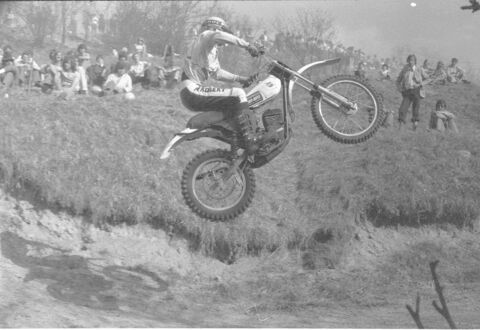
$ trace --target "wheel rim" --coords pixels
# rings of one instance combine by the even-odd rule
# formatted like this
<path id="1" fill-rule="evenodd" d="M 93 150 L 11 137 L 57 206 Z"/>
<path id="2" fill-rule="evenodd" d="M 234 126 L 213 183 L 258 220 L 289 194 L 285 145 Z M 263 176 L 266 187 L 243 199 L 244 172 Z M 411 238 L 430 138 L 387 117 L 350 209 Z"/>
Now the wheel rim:
<path id="1" fill-rule="evenodd" d="M 244 196 L 246 189 L 246 179 L 243 171 L 236 169 L 232 176 L 226 180 L 221 177 L 231 166 L 228 160 L 221 158 L 215 158 L 204 162 L 199 165 L 192 176 L 192 189 L 195 199 L 204 207 L 212 211 L 223 211 L 231 208 L 238 204 Z"/>
<path id="2" fill-rule="evenodd" d="M 378 105 L 373 94 L 365 87 L 360 83 L 350 80 L 339 80 L 329 85 L 327 88 L 341 95 L 357 105 L 357 109 L 353 111 L 344 111 L 334 107 L 325 101 L 325 96 L 321 97 L 318 104 L 318 110 L 324 124 L 330 129 L 344 136 L 358 136 L 368 131 L 374 124 L 378 116 Z"/>

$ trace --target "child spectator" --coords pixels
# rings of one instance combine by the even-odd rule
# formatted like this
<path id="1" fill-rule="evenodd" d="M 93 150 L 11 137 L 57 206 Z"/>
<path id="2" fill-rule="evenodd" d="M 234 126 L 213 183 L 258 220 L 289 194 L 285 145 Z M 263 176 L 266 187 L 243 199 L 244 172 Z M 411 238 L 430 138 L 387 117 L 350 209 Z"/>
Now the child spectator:
<path id="1" fill-rule="evenodd" d="M 384 63 L 381 67 L 380 74 L 380 80 L 391 80 L 390 73 L 390 69 L 388 65 L 389 64 Z"/>
<path id="2" fill-rule="evenodd" d="M 45 77 L 42 86 L 42 91 L 48 94 L 52 92 L 52 90 L 61 90 L 62 86 L 61 82 L 62 60 L 62 53 L 54 49 L 50 52 L 49 56 L 51 63 L 46 65 L 41 69 L 41 73 L 45 75 Z"/>
<path id="3" fill-rule="evenodd" d="M 416 130 L 420 118 L 419 117 L 420 99 L 421 101 L 420 89 L 421 89 L 423 80 L 426 79 L 421 69 L 417 65 L 416 55 L 412 54 L 407 57 L 407 63 L 401 71 L 396 81 L 397 89 L 401 93 L 403 98 L 399 110 L 399 128 L 402 128 L 402 125 L 406 123 L 406 117 L 408 109 L 412 104 L 412 118 L 413 130 Z"/>
<path id="4" fill-rule="evenodd" d="M 79 93 L 82 94 L 88 94 L 88 86 L 86 70 L 87 67 L 90 66 L 90 55 L 87 50 L 87 48 L 85 44 L 81 44 L 77 47 L 77 51 L 76 58 L 77 56 L 79 66 L 78 67 L 78 71 L 80 75 L 80 89 Z"/>
<path id="5" fill-rule="evenodd" d="M 33 56 L 33 52 L 30 50 L 28 50 L 23 52 L 21 56 L 20 56 L 15 60 L 15 64 L 18 69 L 18 81 L 20 86 L 25 85 L 29 87 L 33 85 L 40 86 L 41 81 L 40 70 L 40 66 L 34 61 Z"/>
<path id="6" fill-rule="evenodd" d="M 102 55 L 98 55 L 96 58 L 96 63 L 92 65 L 87 68 L 87 74 L 91 86 L 97 86 L 102 87 L 105 82 L 109 74 L 109 70 L 108 69 L 105 65 L 104 60 Z"/>
<path id="7" fill-rule="evenodd" d="M 354 75 L 359 78 L 364 80 L 368 79 L 366 77 L 366 63 L 362 61 L 360 61 L 358 65 L 357 70 L 354 71 Z"/>
<path id="8" fill-rule="evenodd" d="M 431 74 L 430 78 L 432 79 L 432 83 L 437 84 L 441 84 L 445 85 L 447 79 L 447 75 L 444 64 L 442 61 L 438 61 L 437 64 L 435 71 Z"/>
<path id="9" fill-rule="evenodd" d="M 140 60 L 140 53 L 134 53 L 132 56 L 133 63 L 131 65 L 128 72 L 132 78 L 132 82 L 133 84 L 142 83 L 142 87 L 145 84 L 149 85 L 148 84 L 145 73 L 149 66 L 149 63 L 145 61 Z"/>
<path id="10" fill-rule="evenodd" d="M 126 72 L 128 72 L 129 67 L 128 63 L 123 61 L 119 61 L 116 65 L 115 71 L 107 77 L 107 79 L 104 85 L 104 94 L 106 93 L 113 92 L 114 94 L 121 93 L 128 93 L 132 91 L 132 81 L 130 75 Z"/>
<path id="11" fill-rule="evenodd" d="M 14 59 L 11 53 L 12 52 L 4 51 L 1 64 L 0 73 L 0 81 L 4 84 L 1 87 L 1 93 L 5 99 L 9 97 L 10 90 L 13 86 L 18 76 L 18 71 L 14 63 Z"/>
<path id="12" fill-rule="evenodd" d="M 447 103 L 441 99 L 436 102 L 435 110 L 432 111 L 431 115 L 429 128 L 441 131 L 450 130 L 458 134 L 458 129 L 455 122 L 455 117 L 452 112 L 447 111 Z"/>

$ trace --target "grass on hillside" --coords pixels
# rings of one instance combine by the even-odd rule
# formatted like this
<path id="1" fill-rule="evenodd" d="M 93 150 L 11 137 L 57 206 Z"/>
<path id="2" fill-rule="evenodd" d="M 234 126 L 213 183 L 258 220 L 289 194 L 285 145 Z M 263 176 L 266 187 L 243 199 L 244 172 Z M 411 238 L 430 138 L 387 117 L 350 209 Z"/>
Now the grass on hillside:
<path id="1" fill-rule="evenodd" d="M 381 129 L 371 140 L 359 145 L 343 145 L 330 141 L 318 131 L 312 120 L 307 99 L 296 98 L 297 119 L 294 124 L 294 137 L 283 153 L 270 164 L 256 171 L 258 187 L 254 202 L 244 215 L 228 223 L 217 223 L 200 219 L 191 213 L 181 197 L 179 183 L 182 171 L 188 161 L 201 150 L 222 146 L 211 141 L 197 141 L 181 145 L 172 158 L 165 162 L 158 160 L 162 149 L 174 133 L 182 129 L 192 113 L 184 109 L 180 103 L 177 90 L 138 90 L 135 102 L 128 102 L 116 97 L 99 98 L 88 96 L 66 101 L 43 95 L 31 97 L 21 93 L 7 100 L 0 100 L 0 167 L 6 187 L 11 191 L 20 186 L 32 191 L 36 200 L 87 216 L 95 223 L 126 223 L 151 222 L 154 226 L 188 237 L 194 247 L 225 261 L 234 261 L 239 255 L 284 247 L 299 247 L 308 251 L 304 256 L 304 267 L 314 267 L 318 260 L 307 253 L 320 254 L 333 262 L 341 256 L 342 248 L 351 237 L 354 217 L 366 217 L 378 225 L 417 225 L 442 222 L 471 227 L 478 216 L 478 138 L 475 132 L 480 120 L 478 109 L 479 91 L 475 85 L 437 86 L 422 103 L 422 127 L 416 132 L 398 133 L 395 128 Z M 425 131 L 430 110 L 439 96 L 443 97 L 458 116 L 459 136 Z M 384 97 L 386 108 L 396 111 L 401 99 L 390 82 L 374 84 Z M 331 247 L 323 240 L 324 234 L 337 238 Z"/>

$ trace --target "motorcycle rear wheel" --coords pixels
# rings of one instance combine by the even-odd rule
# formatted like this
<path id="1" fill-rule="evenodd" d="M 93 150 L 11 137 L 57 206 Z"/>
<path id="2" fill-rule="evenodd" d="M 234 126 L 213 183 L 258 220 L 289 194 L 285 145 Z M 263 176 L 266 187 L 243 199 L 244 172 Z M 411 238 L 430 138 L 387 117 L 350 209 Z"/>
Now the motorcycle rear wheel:
<path id="1" fill-rule="evenodd" d="M 366 141 L 374 134 L 383 123 L 385 116 L 383 108 L 383 104 L 378 94 L 372 86 L 367 82 L 354 76 L 348 75 L 337 75 L 326 80 L 320 85 L 337 93 L 358 105 L 358 109 L 349 113 L 333 106 L 328 102 L 328 96 L 322 94 L 320 97 L 314 96 L 311 101 L 311 111 L 315 122 L 320 130 L 328 137 L 337 142 L 345 144 L 354 144 Z"/>
<path id="2" fill-rule="evenodd" d="M 225 172 L 231 168 L 230 151 L 219 149 L 204 152 L 198 155 L 188 163 L 183 173 L 181 182 L 182 194 L 187 204 L 192 211 L 203 218 L 218 221 L 224 221 L 232 219 L 238 216 L 244 212 L 252 202 L 255 190 L 255 179 L 253 171 L 248 164 L 242 170 L 237 168 L 231 177 L 225 180 L 222 177 Z"/>

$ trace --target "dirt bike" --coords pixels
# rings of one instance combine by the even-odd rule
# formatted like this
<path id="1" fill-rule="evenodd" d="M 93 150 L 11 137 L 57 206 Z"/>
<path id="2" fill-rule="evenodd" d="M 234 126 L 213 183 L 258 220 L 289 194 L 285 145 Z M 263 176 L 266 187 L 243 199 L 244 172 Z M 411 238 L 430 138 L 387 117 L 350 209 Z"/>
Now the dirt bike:
<path id="1" fill-rule="evenodd" d="M 183 172 L 181 183 L 182 194 L 188 206 L 200 217 L 217 221 L 223 221 L 235 218 L 244 212 L 252 202 L 255 190 L 255 179 L 253 169 L 264 166 L 281 153 L 288 144 L 292 134 L 291 124 L 295 114 L 291 103 L 293 87 L 297 85 L 309 92 L 311 99 L 310 109 L 315 123 L 326 136 L 339 143 L 352 144 L 363 142 L 370 138 L 382 124 L 384 117 L 383 105 L 377 93 L 369 83 L 352 75 L 336 75 L 319 84 L 309 79 L 309 70 L 334 64 L 340 62 L 339 58 L 313 62 L 296 71 L 278 60 L 263 54 L 267 64 L 263 66 L 269 77 L 256 83 L 252 89 L 246 94 L 251 111 L 272 101 L 276 96 L 281 95 L 283 102 L 283 109 L 266 109 L 262 114 L 262 123 L 266 132 L 270 138 L 260 146 L 254 154 L 248 155 L 243 144 L 241 133 L 236 130 L 234 120 L 228 113 L 220 111 L 203 112 L 191 118 L 187 124 L 187 128 L 174 135 L 162 152 L 161 159 L 168 158 L 172 149 L 184 142 L 207 137 L 227 143 L 231 148 L 210 150 L 199 154 L 189 162 Z"/>

